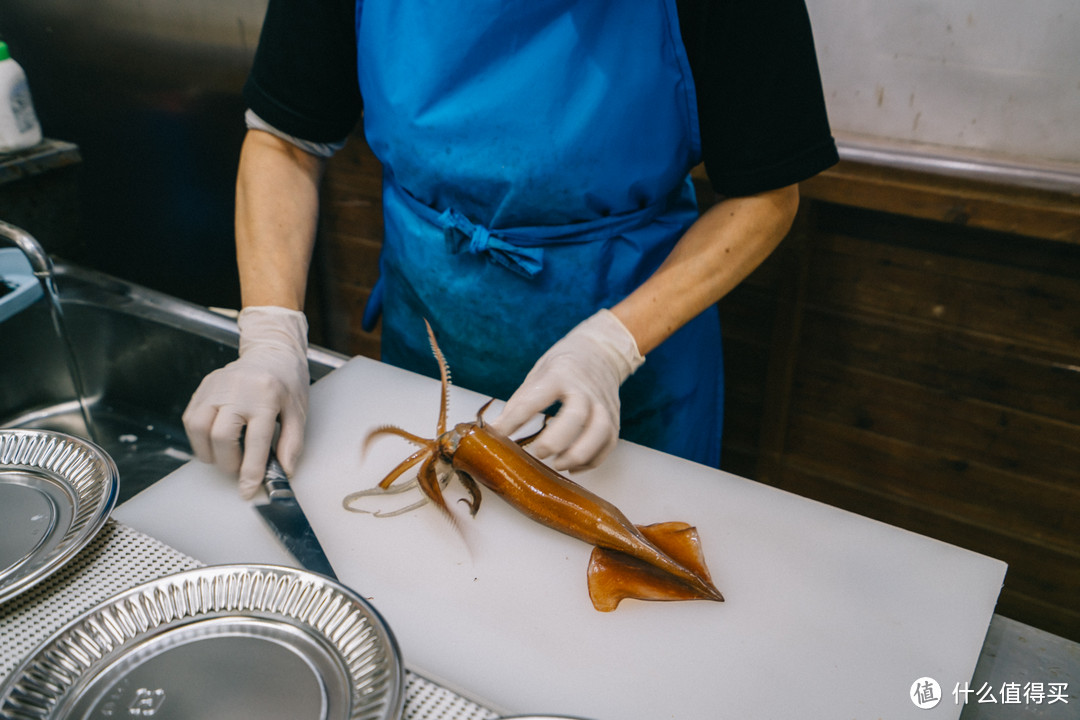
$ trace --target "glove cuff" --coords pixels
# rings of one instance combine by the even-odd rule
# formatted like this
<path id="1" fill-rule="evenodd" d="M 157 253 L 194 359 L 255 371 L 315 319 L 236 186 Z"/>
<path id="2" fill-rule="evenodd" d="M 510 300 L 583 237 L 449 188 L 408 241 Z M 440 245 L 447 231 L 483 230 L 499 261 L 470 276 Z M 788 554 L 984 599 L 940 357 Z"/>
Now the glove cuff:
<path id="1" fill-rule="evenodd" d="M 253 306 L 244 308 L 240 313 L 237 321 L 240 335 L 239 342 L 239 355 L 243 356 L 246 351 L 255 347 L 266 346 L 290 350 L 306 358 L 308 325 L 306 317 L 302 312 L 276 306 Z"/>
<path id="2" fill-rule="evenodd" d="M 578 327 L 595 342 L 606 350 L 606 355 L 614 362 L 623 381 L 636 371 L 646 360 L 640 353 L 636 341 L 624 324 L 609 309 L 602 309 L 581 323 Z"/>

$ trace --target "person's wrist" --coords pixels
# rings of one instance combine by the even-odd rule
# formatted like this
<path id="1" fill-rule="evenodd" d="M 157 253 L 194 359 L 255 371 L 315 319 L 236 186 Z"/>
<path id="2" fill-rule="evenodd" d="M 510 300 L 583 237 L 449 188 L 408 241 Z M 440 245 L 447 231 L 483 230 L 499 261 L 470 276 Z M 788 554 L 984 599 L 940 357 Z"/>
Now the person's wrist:
<path id="1" fill-rule="evenodd" d="M 246 350 L 253 347 L 267 345 L 290 350 L 301 357 L 306 357 L 308 345 L 307 341 L 308 325 L 305 315 L 299 311 L 277 306 L 248 306 L 241 311 L 237 320 L 239 332 L 239 353 L 242 357 Z"/>
<path id="2" fill-rule="evenodd" d="M 589 333 L 593 340 L 605 350 L 605 354 L 612 360 L 616 370 L 620 376 L 620 381 L 623 381 L 632 374 L 644 363 L 645 359 L 639 351 L 635 338 L 614 313 L 606 309 L 602 309 L 584 322 L 590 324 Z"/>

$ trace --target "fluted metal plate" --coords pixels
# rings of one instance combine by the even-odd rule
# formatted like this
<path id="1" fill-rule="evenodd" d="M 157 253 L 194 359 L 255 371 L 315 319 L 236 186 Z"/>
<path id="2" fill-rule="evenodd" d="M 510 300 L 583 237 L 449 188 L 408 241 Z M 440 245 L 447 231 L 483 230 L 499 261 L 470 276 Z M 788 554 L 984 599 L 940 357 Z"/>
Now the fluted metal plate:
<path id="1" fill-rule="evenodd" d="M 63 433 L 40 430 L 0 430 L 0 603 L 20 594 L 60 568 L 86 545 L 102 527 L 115 505 L 119 488 L 119 480 L 115 464 L 103 450 L 91 442 Z"/>
<path id="2" fill-rule="evenodd" d="M 226 565 L 201 568 L 170 575 L 121 593 L 77 618 L 44 642 L 8 679 L 0 692 L 0 718 L 26 720 L 94 719 L 119 717 L 194 718 L 257 717 L 261 719 L 393 720 L 401 717 L 404 700 L 404 671 L 394 636 L 376 611 L 354 592 L 325 577 L 293 568 L 262 565 Z"/>

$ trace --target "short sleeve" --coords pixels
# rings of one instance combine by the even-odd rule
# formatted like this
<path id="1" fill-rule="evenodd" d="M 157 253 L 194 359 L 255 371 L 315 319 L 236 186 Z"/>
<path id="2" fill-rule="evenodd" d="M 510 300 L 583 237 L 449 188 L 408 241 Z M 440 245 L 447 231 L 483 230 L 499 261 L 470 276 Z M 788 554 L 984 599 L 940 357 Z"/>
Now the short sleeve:
<path id="1" fill-rule="evenodd" d="M 252 69 L 243 90 L 243 94 L 248 107 L 267 123 L 287 134 L 315 143 L 332 143 L 345 139 L 359 120 L 362 104 L 357 77 L 355 14 L 356 0 L 269 0 Z"/>
<path id="2" fill-rule="evenodd" d="M 807 179 L 839 161 L 829 125 L 811 27 L 804 0 L 678 0 L 680 24 L 695 82 L 704 163 L 713 188 L 723 196 L 742 196 L 790 185 Z"/>

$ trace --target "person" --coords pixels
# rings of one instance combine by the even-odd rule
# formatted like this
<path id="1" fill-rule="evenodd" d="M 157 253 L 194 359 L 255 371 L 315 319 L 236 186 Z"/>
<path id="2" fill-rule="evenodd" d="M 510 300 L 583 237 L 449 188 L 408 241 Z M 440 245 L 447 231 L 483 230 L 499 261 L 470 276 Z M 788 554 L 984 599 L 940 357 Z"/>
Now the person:
<path id="1" fill-rule="evenodd" d="M 249 108 L 237 179 L 236 239 L 242 298 L 239 359 L 205 378 L 183 416 L 196 457 L 239 475 L 242 493 L 255 493 L 279 422 L 278 456 L 291 473 L 302 450 L 308 383 L 303 299 L 318 217 L 318 189 L 325 164 L 362 117 L 364 135 L 383 168 L 384 246 L 367 321 L 382 311 L 382 360 L 435 376 L 436 372 L 423 322 L 430 321 L 459 385 L 508 401 L 491 425 L 509 436 L 545 409 L 556 413 L 529 450 L 562 471 L 596 466 L 621 437 L 717 467 L 724 401 L 718 301 L 767 257 L 790 228 L 798 203 L 797 183 L 837 162 L 804 0 L 589 0 L 422 2 L 415 0 L 270 0 L 253 67 L 243 92 Z M 699 215 L 689 173 L 702 160 L 720 201 Z"/>

